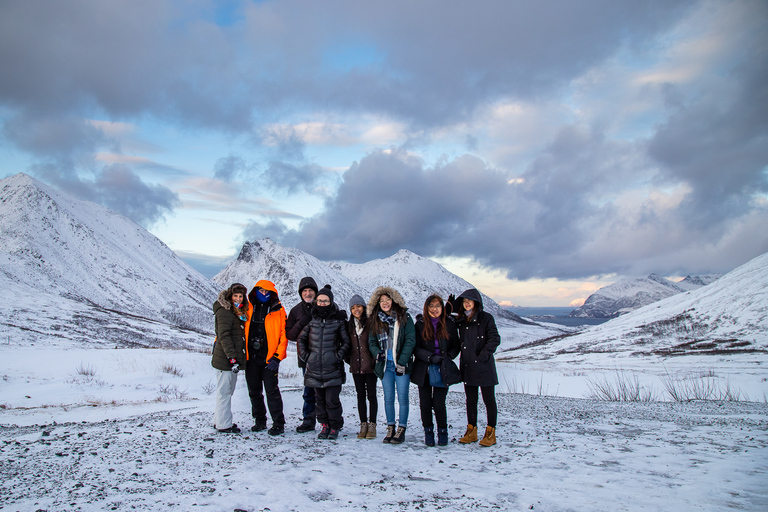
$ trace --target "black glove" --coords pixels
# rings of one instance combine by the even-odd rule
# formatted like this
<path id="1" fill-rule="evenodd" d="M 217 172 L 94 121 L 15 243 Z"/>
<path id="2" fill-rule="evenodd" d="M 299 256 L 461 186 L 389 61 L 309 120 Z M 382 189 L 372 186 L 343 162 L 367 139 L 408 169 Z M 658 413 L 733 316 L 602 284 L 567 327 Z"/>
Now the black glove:
<path id="1" fill-rule="evenodd" d="M 384 362 L 386 359 L 386 355 L 384 351 L 380 351 L 377 355 L 377 358 L 376 358 L 378 362 Z"/>
<path id="2" fill-rule="evenodd" d="M 233 359 L 229 359 L 229 362 L 232 373 L 236 374 L 240 371 L 239 365 L 236 359 L 232 358 Z"/>
<path id="3" fill-rule="evenodd" d="M 434 354 L 429 357 L 429 363 L 432 364 L 440 364 L 444 358 L 444 356 L 439 354 Z"/>
<path id="4" fill-rule="evenodd" d="M 278 372 L 279 368 L 280 360 L 275 356 L 273 356 L 268 362 L 266 368 L 274 372 Z"/>

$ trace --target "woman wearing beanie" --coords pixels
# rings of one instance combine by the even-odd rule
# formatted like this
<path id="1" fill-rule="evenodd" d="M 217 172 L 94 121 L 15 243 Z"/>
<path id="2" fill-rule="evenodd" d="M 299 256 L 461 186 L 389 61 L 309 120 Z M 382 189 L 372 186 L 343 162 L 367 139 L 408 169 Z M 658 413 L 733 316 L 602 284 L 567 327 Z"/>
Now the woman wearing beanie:
<path id="1" fill-rule="evenodd" d="M 416 338 L 415 359 L 410 381 L 418 386 L 422 424 L 424 428 L 426 446 L 435 446 L 434 425 L 432 418 L 433 409 L 437 425 L 438 445 L 445 446 L 448 442 L 446 400 L 449 385 L 460 382 L 460 376 L 452 360 L 460 353 L 460 345 L 456 326 L 452 319 L 447 316 L 442 298 L 437 295 L 430 295 L 424 303 L 423 314 L 415 324 Z"/>
<path id="2" fill-rule="evenodd" d="M 487 426 L 484 436 L 480 442 L 481 446 L 493 446 L 496 442 L 495 432 L 497 417 L 497 407 L 495 395 L 495 386 L 499 384 L 493 355 L 500 343 L 500 338 L 493 316 L 483 310 L 482 298 L 477 289 L 469 289 L 456 298 L 461 306 L 458 319 L 458 327 L 461 345 L 460 367 L 465 389 L 468 424 L 466 433 L 458 442 L 465 443 L 477 442 L 477 420 L 478 394 L 481 390 L 487 413 Z"/>
<path id="3" fill-rule="evenodd" d="M 245 368 L 245 346 L 244 323 L 246 319 L 247 301 L 247 290 L 245 286 L 235 282 L 227 289 L 222 291 L 213 305 L 213 309 L 215 316 L 215 330 L 216 338 L 214 344 L 212 358 L 212 365 L 216 370 L 216 400 L 214 416 L 214 427 L 224 433 L 237 433 L 241 430 L 234 424 L 231 409 L 231 398 L 236 387 L 238 371 Z"/>
<path id="4" fill-rule="evenodd" d="M 366 304 L 363 298 L 359 295 L 354 295 L 349 302 L 349 309 L 351 314 L 348 324 L 349 335 L 351 342 L 350 367 L 356 390 L 358 410 L 361 426 L 357 439 L 374 439 L 376 435 L 376 420 L 378 408 L 378 403 L 376 393 L 376 385 L 377 379 L 374 373 L 374 359 L 368 346 L 369 330 L 367 323 L 368 319 L 365 308 Z"/>
<path id="5" fill-rule="evenodd" d="M 385 403 L 385 410 L 387 421 L 387 430 L 383 443 L 399 444 L 404 441 L 409 411 L 409 384 L 415 344 L 415 330 L 414 323 L 399 292 L 389 287 L 379 287 L 372 295 L 368 303 L 369 329 L 369 349 L 376 360 L 374 372 L 382 381 Z M 396 395 L 399 405 L 399 423 L 395 433 L 396 418 L 394 404 Z"/>
<path id="6" fill-rule="evenodd" d="M 315 405 L 316 419 L 321 425 L 321 431 L 318 435 L 318 439 L 337 439 L 343 423 L 343 412 L 340 397 L 341 389 L 346 377 L 343 361 L 349 357 L 350 341 L 347 330 L 346 313 L 335 305 L 330 285 L 326 285 L 318 291 L 312 311 L 312 318 L 298 336 L 297 347 L 299 360 L 306 368 L 304 379 L 304 386 L 315 389 Z"/>

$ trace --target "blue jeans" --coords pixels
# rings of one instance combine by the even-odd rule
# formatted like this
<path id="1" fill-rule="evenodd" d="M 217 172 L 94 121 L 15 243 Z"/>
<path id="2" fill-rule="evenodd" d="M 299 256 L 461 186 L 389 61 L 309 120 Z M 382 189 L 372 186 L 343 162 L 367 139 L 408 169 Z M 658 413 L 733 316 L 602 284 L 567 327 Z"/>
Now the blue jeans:
<path id="1" fill-rule="evenodd" d="M 409 394 L 410 376 L 406 374 L 400 376 L 396 375 L 395 365 L 393 361 L 387 361 L 382 383 L 384 398 L 385 412 L 388 425 L 395 425 L 396 421 L 395 412 L 395 391 L 397 391 L 397 397 L 399 405 L 399 426 L 406 427 L 409 413 Z"/>

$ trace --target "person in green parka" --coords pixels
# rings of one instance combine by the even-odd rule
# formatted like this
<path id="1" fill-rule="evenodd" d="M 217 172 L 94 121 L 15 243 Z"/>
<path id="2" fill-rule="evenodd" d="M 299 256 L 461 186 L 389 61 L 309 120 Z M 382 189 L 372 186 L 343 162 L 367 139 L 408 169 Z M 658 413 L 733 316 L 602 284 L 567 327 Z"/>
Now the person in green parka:
<path id="1" fill-rule="evenodd" d="M 410 375 L 413 362 L 413 352 L 416 344 L 415 325 L 402 297 L 395 289 L 388 287 L 378 287 L 369 300 L 367 309 L 369 320 L 369 349 L 376 362 L 373 372 L 382 380 L 387 428 L 383 443 L 399 444 L 404 441 L 409 412 L 409 391 Z M 399 418 L 396 418 L 394 404 L 396 394 L 399 405 Z M 394 431 L 397 419 L 397 430 Z"/>
<path id="2" fill-rule="evenodd" d="M 228 288 L 222 291 L 213 306 L 215 317 L 215 328 L 216 338 L 214 344 L 211 364 L 216 370 L 216 402 L 214 416 L 214 426 L 220 433 L 237 433 L 241 430 L 234 424 L 231 409 L 231 398 L 235 389 L 239 371 L 244 370 L 246 365 L 244 325 L 247 306 L 247 290 L 245 286 L 239 283 L 234 283 Z"/>

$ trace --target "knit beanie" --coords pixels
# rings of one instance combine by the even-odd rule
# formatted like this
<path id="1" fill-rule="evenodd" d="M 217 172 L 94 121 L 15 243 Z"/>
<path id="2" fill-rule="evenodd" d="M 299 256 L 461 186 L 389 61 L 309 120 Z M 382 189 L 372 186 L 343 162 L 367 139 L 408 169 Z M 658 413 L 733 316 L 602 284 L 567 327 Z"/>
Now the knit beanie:
<path id="1" fill-rule="evenodd" d="M 348 305 L 350 310 L 354 305 L 359 305 L 364 307 L 364 309 L 367 305 L 363 298 L 360 295 L 356 294 L 352 296 L 352 297 L 349 301 Z"/>
<path id="2" fill-rule="evenodd" d="M 323 295 L 327 296 L 332 304 L 334 302 L 334 298 L 333 294 L 331 290 L 331 284 L 327 284 L 317 292 L 317 296 Z"/>

